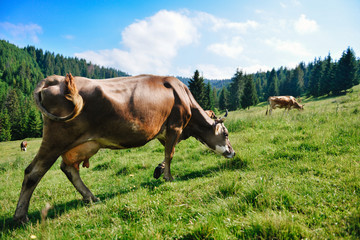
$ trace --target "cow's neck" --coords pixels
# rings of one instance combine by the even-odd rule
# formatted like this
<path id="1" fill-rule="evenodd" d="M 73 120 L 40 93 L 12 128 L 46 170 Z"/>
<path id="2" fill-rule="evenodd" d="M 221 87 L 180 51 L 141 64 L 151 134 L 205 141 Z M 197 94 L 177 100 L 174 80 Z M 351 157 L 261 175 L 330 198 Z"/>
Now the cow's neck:
<path id="1" fill-rule="evenodd" d="M 184 133 L 186 137 L 187 138 L 191 136 L 196 138 L 201 141 L 204 142 L 204 137 L 205 133 L 209 131 L 213 131 L 214 120 L 213 120 L 206 114 L 204 110 L 199 107 L 192 109 L 192 116 L 190 121 L 188 125 L 184 130 Z"/>

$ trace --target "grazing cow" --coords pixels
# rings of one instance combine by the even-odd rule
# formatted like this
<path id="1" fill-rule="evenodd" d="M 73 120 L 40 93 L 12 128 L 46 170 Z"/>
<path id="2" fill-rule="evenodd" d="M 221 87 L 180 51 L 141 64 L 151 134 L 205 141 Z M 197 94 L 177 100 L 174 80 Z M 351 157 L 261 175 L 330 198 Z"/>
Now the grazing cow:
<path id="1" fill-rule="evenodd" d="M 21 151 L 26 151 L 27 149 L 27 141 L 22 141 L 20 145 Z"/>
<path id="2" fill-rule="evenodd" d="M 274 96 L 268 98 L 268 108 L 270 105 L 270 111 L 267 107 L 266 115 L 267 115 L 269 111 L 269 115 L 271 115 L 273 109 L 280 108 L 285 108 L 283 115 L 287 109 L 289 113 L 289 111 L 290 109 L 294 108 L 299 110 L 303 110 L 304 105 L 300 105 L 293 96 Z"/>
<path id="3" fill-rule="evenodd" d="M 95 80 L 82 77 L 74 77 L 68 73 L 66 77 L 53 75 L 41 81 L 34 91 L 35 102 L 42 113 L 44 122 L 42 143 L 36 156 L 26 169 L 18 203 L 14 216 L 14 220 L 23 223 L 28 221 L 27 213 L 30 199 L 34 190 L 41 179 L 58 158 L 62 156 L 61 169 L 70 181 L 83 197 L 84 201 L 99 201 L 82 182 L 79 173 L 79 166 L 82 162 L 84 167 L 89 167 L 89 158 L 95 154 L 101 148 L 122 149 L 142 146 L 151 140 L 158 139 L 165 148 L 165 160 L 155 168 L 154 177 L 159 178 L 164 172 L 164 180 L 169 181 L 173 180 L 170 170 L 170 166 L 176 144 L 192 136 L 216 152 L 228 158 L 232 158 L 235 154 L 228 138 L 228 132 L 223 123 L 224 118 L 212 120 L 195 100 L 187 87 L 176 78 L 148 75 L 100 80 Z"/>

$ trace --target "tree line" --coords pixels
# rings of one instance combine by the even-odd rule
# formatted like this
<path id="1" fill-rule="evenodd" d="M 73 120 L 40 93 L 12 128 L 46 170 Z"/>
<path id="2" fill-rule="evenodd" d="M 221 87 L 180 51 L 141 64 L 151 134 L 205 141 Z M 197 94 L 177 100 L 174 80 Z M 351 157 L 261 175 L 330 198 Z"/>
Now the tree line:
<path id="1" fill-rule="evenodd" d="M 87 62 L 83 59 L 65 57 L 61 55 L 38 49 L 32 46 L 28 46 L 24 48 L 20 48 L 4 40 L 0 40 L 0 141 L 17 140 L 32 137 L 40 137 L 42 134 L 42 120 L 40 112 L 36 109 L 32 94 L 38 82 L 46 76 L 55 74 L 63 76 L 70 71 L 73 75 L 101 79 L 128 75 L 124 72 L 111 68 L 105 68 Z"/>
<path id="2" fill-rule="evenodd" d="M 233 110 L 249 108 L 259 102 L 266 101 L 269 96 L 280 95 L 307 96 L 337 95 L 344 93 L 353 86 L 359 84 L 360 68 L 360 60 L 356 59 L 354 51 L 349 47 L 336 62 L 329 55 L 325 59 L 318 58 L 307 64 L 301 63 L 293 69 L 289 69 L 282 67 L 267 72 L 262 71 L 252 74 L 247 74 L 238 69 L 230 80 L 218 80 L 214 81 L 204 79 L 196 69 L 192 79 L 179 78 L 188 85 L 195 98 L 204 109 L 221 110 Z M 70 71 L 73 75 L 99 79 L 123 76 L 129 76 L 125 73 L 112 68 L 104 68 L 82 59 L 66 57 L 30 46 L 20 48 L 4 40 L 0 40 L 0 141 L 17 140 L 32 137 L 40 137 L 42 133 L 42 119 L 40 113 L 35 106 L 32 93 L 38 82 L 46 76 L 55 74 L 64 76 Z"/>
<path id="3" fill-rule="evenodd" d="M 228 110 L 246 109 L 260 102 L 267 101 L 269 96 L 287 95 L 291 95 L 295 97 L 303 96 L 310 97 L 317 97 L 327 95 L 337 95 L 344 94 L 352 87 L 360 83 L 360 60 L 356 59 L 355 52 L 349 46 L 342 54 L 341 58 L 337 61 L 333 60 L 330 54 L 323 59 L 316 57 L 314 61 L 307 64 L 301 62 L 293 69 L 282 67 L 276 70 L 274 68 L 270 71 L 259 71 L 253 74 L 246 74 L 238 68 L 229 84 L 219 89 L 214 88 L 209 91 L 210 85 L 205 85 L 203 77 L 198 76 L 200 71 L 196 70 L 193 77 L 188 83 L 189 87 L 195 98 L 204 109 L 221 110 L 230 109 Z"/>

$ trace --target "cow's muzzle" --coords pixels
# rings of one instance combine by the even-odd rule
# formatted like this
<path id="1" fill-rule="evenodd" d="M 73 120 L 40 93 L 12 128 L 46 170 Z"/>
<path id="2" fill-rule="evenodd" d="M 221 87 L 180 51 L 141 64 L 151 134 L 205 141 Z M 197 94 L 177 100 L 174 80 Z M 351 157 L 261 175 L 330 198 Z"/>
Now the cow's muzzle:
<path id="1" fill-rule="evenodd" d="M 236 155 L 235 151 L 231 150 L 232 151 L 227 151 L 223 153 L 223 156 L 227 158 L 232 158 Z"/>

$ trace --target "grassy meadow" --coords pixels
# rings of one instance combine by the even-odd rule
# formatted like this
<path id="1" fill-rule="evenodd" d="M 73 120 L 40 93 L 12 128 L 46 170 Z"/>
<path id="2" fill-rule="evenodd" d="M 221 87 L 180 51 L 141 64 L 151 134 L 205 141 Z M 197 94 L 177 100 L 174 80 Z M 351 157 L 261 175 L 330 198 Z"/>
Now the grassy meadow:
<path id="1" fill-rule="evenodd" d="M 183 141 L 177 146 L 172 165 L 173 182 L 166 182 L 162 179 L 153 179 L 153 170 L 163 159 L 163 148 L 159 142 L 153 141 L 141 148 L 124 150 L 102 150 L 90 160 L 90 169 L 81 168 L 80 173 L 85 183 L 102 202 L 87 205 L 81 201 L 81 196 L 70 183 L 60 169 L 60 158 L 44 177 L 35 190 L 30 204 L 29 213 L 30 222 L 24 226 L 16 226 L 12 220 L 22 183 L 24 170 L 37 152 L 42 139 L 28 139 L 28 152 L 20 152 L 20 141 L 0 143 L 0 239 L 191 239 L 360 239 L 360 86 L 356 86 L 351 93 L 343 96 L 327 98 L 305 99 L 305 111 L 293 110 L 283 116 L 283 109 L 275 109 L 271 117 L 265 115 L 266 107 L 265 103 L 247 110 L 231 112 L 225 124 L 229 130 L 230 140 L 237 153 L 234 159 L 226 159 L 213 153 L 193 138 Z M 41 220 L 40 212 L 48 202 L 52 206 L 45 221 Z"/>

